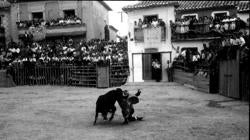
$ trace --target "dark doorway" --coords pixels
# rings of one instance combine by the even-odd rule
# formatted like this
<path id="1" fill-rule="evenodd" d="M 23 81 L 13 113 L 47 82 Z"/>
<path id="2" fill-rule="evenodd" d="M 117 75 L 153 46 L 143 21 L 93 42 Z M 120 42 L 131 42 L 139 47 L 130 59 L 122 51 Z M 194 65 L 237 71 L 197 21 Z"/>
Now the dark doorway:
<path id="1" fill-rule="evenodd" d="M 162 71 L 161 67 L 162 67 L 161 57 L 161 53 L 146 53 L 142 55 L 142 59 L 143 63 L 142 61 L 143 71 L 143 80 L 155 80 L 160 81 L 162 76 Z M 160 64 L 160 68 L 156 68 L 153 66 L 153 62 L 156 62 Z"/>
<path id="2" fill-rule="evenodd" d="M 64 18 L 70 18 L 75 17 L 75 10 L 73 9 L 69 10 L 65 10 L 63 11 L 64 13 Z"/>
<path id="3" fill-rule="evenodd" d="M 158 19 L 158 15 L 148 15 L 144 16 L 144 18 L 145 19 L 150 23 L 154 20 L 153 19 L 159 20 Z"/>
<path id="4" fill-rule="evenodd" d="M 161 58 L 161 54 L 159 53 L 155 53 L 153 54 L 152 55 L 152 65 L 151 63 L 152 71 L 152 79 L 158 81 L 162 80 L 161 79 L 162 72 L 161 67 L 162 67 Z M 155 68 L 153 65 L 154 62 L 156 62 L 160 64 L 160 68 Z"/>

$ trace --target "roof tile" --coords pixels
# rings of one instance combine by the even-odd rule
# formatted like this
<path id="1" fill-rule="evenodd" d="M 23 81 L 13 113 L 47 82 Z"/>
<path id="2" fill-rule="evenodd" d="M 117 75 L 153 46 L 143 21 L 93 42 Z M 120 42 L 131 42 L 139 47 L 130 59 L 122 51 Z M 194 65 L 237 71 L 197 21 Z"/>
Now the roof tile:
<path id="1" fill-rule="evenodd" d="M 243 1 L 241 2 L 240 2 L 237 8 L 238 11 L 241 12 L 249 12 L 250 10 L 250 2 L 248 1 Z"/>
<path id="2" fill-rule="evenodd" d="M 179 5 L 179 7 L 175 10 L 181 10 L 179 11 L 187 10 L 191 10 L 189 9 L 195 10 L 207 8 L 221 7 L 230 6 L 237 6 L 239 2 L 240 1 L 143 1 L 133 5 L 131 5 L 123 7 L 123 10 L 126 11 L 132 10 L 145 8 L 149 8 L 157 6 L 165 6 L 170 5 L 174 3 L 176 3 L 173 5 Z"/>

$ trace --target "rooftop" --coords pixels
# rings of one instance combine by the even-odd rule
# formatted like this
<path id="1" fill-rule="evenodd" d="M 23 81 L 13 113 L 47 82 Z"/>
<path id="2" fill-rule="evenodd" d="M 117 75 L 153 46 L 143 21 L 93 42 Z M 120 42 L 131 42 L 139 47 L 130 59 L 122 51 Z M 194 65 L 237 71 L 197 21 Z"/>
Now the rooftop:
<path id="1" fill-rule="evenodd" d="M 238 12 L 249 12 L 250 10 L 250 2 L 248 1 L 241 1 L 238 6 L 237 8 Z"/>
<path id="2" fill-rule="evenodd" d="M 130 5 L 123 7 L 124 12 L 125 11 L 129 11 L 139 9 L 149 8 L 165 6 L 173 5 L 177 6 L 176 10 L 178 11 L 193 10 L 204 9 L 213 8 L 226 7 L 233 6 L 237 6 L 239 3 L 239 1 L 143 1 L 134 5 Z"/>
<path id="3" fill-rule="evenodd" d="M 109 25 L 109 28 L 115 31 L 116 32 L 119 30 L 114 27 L 115 26 Z"/>

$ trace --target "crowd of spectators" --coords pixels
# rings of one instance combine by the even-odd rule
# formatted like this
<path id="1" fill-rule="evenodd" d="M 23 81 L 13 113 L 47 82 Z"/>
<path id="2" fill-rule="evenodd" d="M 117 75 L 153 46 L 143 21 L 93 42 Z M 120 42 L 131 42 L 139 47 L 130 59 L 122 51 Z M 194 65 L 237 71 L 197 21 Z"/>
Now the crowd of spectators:
<path id="1" fill-rule="evenodd" d="M 98 63 L 107 64 L 113 63 L 120 64 L 127 63 L 128 60 L 126 42 L 122 42 L 106 41 L 98 39 L 93 39 L 87 42 L 82 40 L 80 41 L 74 41 L 71 39 L 65 40 L 67 39 L 57 39 L 59 40 L 36 42 L 29 43 L 26 47 L 25 44 L 12 42 L 8 44 L 8 49 L 1 49 L 0 54 L 0 67 L 5 68 L 11 65 L 22 65 L 27 63 L 31 63 L 37 65 L 61 65 L 65 64 L 70 65 L 86 65 Z"/>
<path id="2" fill-rule="evenodd" d="M 237 53 L 238 50 L 240 53 L 240 62 L 245 64 L 250 62 L 249 61 L 249 56 L 250 58 L 249 51 L 250 47 L 249 40 L 249 33 L 247 32 L 238 32 L 237 34 L 231 35 L 226 35 L 220 40 L 215 40 L 209 43 L 209 47 L 205 44 L 203 44 L 203 48 L 199 53 L 197 49 L 196 50 L 192 49 L 183 49 L 175 59 L 173 65 L 177 67 L 181 66 L 185 70 L 189 71 L 202 70 L 197 74 L 200 74 L 204 76 L 208 76 L 208 71 L 217 67 L 216 64 L 219 60 L 223 60 L 236 59 Z"/>
<path id="3" fill-rule="evenodd" d="M 247 19 L 247 23 L 237 17 L 232 17 L 228 16 L 218 17 L 216 16 L 214 19 L 211 15 L 211 17 L 203 16 L 205 17 L 199 17 L 199 19 L 198 19 L 195 17 L 187 17 L 180 19 L 177 18 L 175 21 L 176 22 L 170 21 L 170 23 L 172 34 L 184 34 L 192 32 L 197 34 L 206 34 L 210 33 L 214 31 L 218 33 L 230 33 L 236 31 L 238 31 L 243 28 L 248 27 L 249 27 L 249 18 Z"/>
<path id="4" fill-rule="evenodd" d="M 16 23 L 18 28 L 22 28 L 37 27 L 45 26 L 47 27 L 62 26 L 67 25 L 82 24 L 82 20 L 79 17 L 75 16 L 72 16 L 68 17 L 55 19 L 49 20 L 51 21 L 46 21 L 42 19 L 37 19 L 26 21 L 21 21 Z"/>
<path id="5" fill-rule="evenodd" d="M 158 20 L 155 18 L 154 17 L 152 21 L 150 21 L 146 18 L 144 18 L 143 22 L 141 18 L 137 21 L 134 21 L 134 28 L 136 29 L 140 29 L 152 27 L 165 27 L 165 23 L 162 19 L 158 19 Z"/>

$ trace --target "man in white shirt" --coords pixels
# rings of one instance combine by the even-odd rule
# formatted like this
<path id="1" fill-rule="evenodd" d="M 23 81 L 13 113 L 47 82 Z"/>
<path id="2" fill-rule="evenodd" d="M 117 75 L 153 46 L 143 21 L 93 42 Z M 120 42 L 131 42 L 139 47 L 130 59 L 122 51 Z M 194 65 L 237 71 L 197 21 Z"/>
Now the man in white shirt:
<path id="1" fill-rule="evenodd" d="M 151 25 L 154 27 L 157 27 L 158 23 L 159 22 L 155 19 L 157 18 L 154 18 Z"/>

